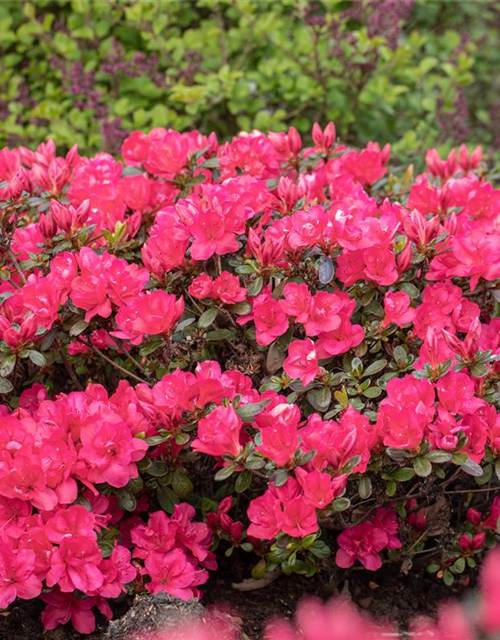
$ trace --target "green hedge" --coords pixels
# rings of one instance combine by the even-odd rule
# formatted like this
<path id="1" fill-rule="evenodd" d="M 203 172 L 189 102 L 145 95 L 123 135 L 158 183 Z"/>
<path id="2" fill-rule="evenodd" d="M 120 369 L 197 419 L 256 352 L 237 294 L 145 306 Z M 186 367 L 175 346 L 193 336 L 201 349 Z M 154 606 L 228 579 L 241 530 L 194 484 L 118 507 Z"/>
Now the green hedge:
<path id="1" fill-rule="evenodd" d="M 495 44 L 500 22 L 495 2 L 461 2 L 422 0 L 362 0 L 353 3 L 339 0 L 224 0 L 172 1 L 148 0 L 1 0 L 0 11 L 0 144 L 35 144 L 53 136 L 62 149 L 76 142 L 88 153 L 102 146 L 101 133 L 110 151 L 116 151 L 126 130 L 164 126 L 181 130 L 197 128 L 204 132 L 215 130 L 222 140 L 243 129 L 284 130 L 293 124 L 301 133 L 310 131 L 311 121 L 335 121 L 339 133 L 352 145 L 372 139 L 394 142 L 396 154 L 406 158 L 429 146 L 451 144 L 465 140 L 471 127 L 475 128 L 474 137 L 489 145 L 496 144 L 494 86 L 500 55 Z"/>

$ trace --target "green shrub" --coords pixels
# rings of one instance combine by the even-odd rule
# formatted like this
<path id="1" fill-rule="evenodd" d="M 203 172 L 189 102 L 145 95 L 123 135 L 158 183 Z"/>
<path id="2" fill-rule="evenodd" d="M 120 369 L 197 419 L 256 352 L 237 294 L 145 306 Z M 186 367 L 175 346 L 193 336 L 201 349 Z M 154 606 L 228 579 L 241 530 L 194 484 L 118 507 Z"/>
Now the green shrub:
<path id="1" fill-rule="evenodd" d="M 92 152 L 102 145 L 101 134 L 109 151 L 117 150 L 126 130 L 164 126 L 182 130 L 197 128 L 204 132 L 215 130 L 223 140 L 243 129 L 284 130 L 293 125 L 302 133 L 309 131 L 311 120 L 336 122 L 340 135 L 352 145 L 371 139 L 393 142 L 396 155 L 406 159 L 435 144 L 445 152 L 447 144 L 466 140 L 470 126 L 479 127 L 479 136 L 487 144 L 494 143 L 496 122 L 490 88 L 499 59 L 493 38 L 497 33 L 494 2 L 448 2 L 444 0 L 366 0 L 354 3 L 338 0 L 199 0 L 191 2 L 146 0 L 5 0 L 0 3 L 0 144 L 35 144 L 52 137 L 63 150 L 76 142 L 84 152 Z"/>

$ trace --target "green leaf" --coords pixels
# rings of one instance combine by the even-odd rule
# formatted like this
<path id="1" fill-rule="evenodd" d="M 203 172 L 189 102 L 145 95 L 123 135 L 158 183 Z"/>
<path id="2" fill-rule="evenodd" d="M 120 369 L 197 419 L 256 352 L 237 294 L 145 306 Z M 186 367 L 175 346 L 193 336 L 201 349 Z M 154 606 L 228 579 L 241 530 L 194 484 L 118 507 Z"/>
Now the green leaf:
<path id="1" fill-rule="evenodd" d="M 413 468 L 416 474 L 420 477 L 428 477 L 432 472 L 432 463 L 427 458 L 421 457 L 416 457 L 413 462 Z"/>
<path id="2" fill-rule="evenodd" d="M 215 341 L 227 340 L 231 340 L 235 338 L 235 334 L 231 330 L 227 329 L 219 329 L 208 332 L 206 336 L 208 340 Z"/>
<path id="3" fill-rule="evenodd" d="M 452 586 L 454 582 L 454 577 L 452 573 L 448 570 L 445 570 L 443 574 L 443 581 L 446 586 Z"/>
<path id="4" fill-rule="evenodd" d="M 173 472 L 172 481 L 172 488 L 174 492 L 179 498 L 184 499 L 192 493 L 194 487 L 191 481 L 187 476 L 187 474 L 180 471 L 181 470 L 177 470 Z"/>
<path id="5" fill-rule="evenodd" d="M 336 498 L 332 503 L 332 508 L 334 512 L 341 512 L 346 510 L 350 508 L 351 503 L 349 499 L 341 497 L 342 498 Z"/>
<path id="6" fill-rule="evenodd" d="M 263 286 L 263 279 L 260 275 L 254 280 L 252 281 L 248 287 L 247 292 L 248 296 L 253 297 L 257 296 L 261 291 Z"/>
<path id="7" fill-rule="evenodd" d="M 170 435 L 156 435 L 158 436 L 153 436 L 146 439 L 146 443 L 150 446 L 156 446 L 165 442 L 170 438 Z"/>
<path id="8" fill-rule="evenodd" d="M 472 476 L 477 477 L 481 477 L 483 474 L 483 470 L 480 465 L 469 458 L 468 460 L 461 465 L 461 469 L 466 473 Z"/>
<path id="9" fill-rule="evenodd" d="M 227 479 L 232 476 L 237 467 L 236 463 L 226 467 L 221 468 L 215 475 L 214 478 L 217 481 L 222 481 Z"/>
<path id="10" fill-rule="evenodd" d="M 367 397 L 368 398 L 375 398 L 381 395 L 383 390 L 379 387 L 375 386 L 367 388 L 363 392 L 363 396 Z"/>
<path id="11" fill-rule="evenodd" d="M 349 474 L 353 472 L 354 468 L 360 464 L 361 460 L 362 459 L 360 455 L 356 455 L 349 459 L 346 464 L 342 466 L 340 470 L 342 474 Z"/>
<path id="12" fill-rule="evenodd" d="M 363 377 L 372 376 L 381 371 L 387 366 L 388 362 L 385 358 L 374 362 L 365 369 L 363 373 Z"/>
<path id="13" fill-rule="evenodd" d="M 122 489 L 118 494 L 119 500 L 118 504 L 120 508 L 130 512 L 134 511 L 137 505 L 136 497 L 131 493 Z"/>
<path id="14" fill-rule="evenodd" d="M 151 354 L 157 350 L 163 343 L 163 339 L 155 339 L 141 346 L 140 351 L 140 355 L 142 356 L 146 356 Z"/>
<path id="15" fill-rule="evenodd" d="M 411 479 L 415 476 L 415 470 L 409 467 L 405 467 L 397 470 L 392 477 L 398 482 L 405 482 Z"/>
<path id="16" fill-rule="evenodd" d="M 238 493 L 242 493 L 247 490 L 250 486 L 252 482 L 252 473 L 248 469 L 244 469 L 238 476 L 235 485 L 235 491 Z"/>
<path id="17" fill-rule="evenodd" d="M 405 363 L 407 359 L 407 353 L 403 346 L 397 345 L 399 346 L 396 346 L 393 353 L 395 361 L 398 363 Z"/>
<path id="18" fill-rule="evenodd" d="M 3 377 L 0 377 L 0 394 L 5 394 L 9 393 L 13 390 L 13 386 L 11 382 L 7 379 Z"/>
<path id="19" fill-rule="evenodd" d="M 0 369 L 0 376 L 5 377 L 10 375 L 14 369 L 17 357 L 13 354 L 7 355 L 1 360 Z"/>
<path id="20" fill-rule="evenodd" d="M 213 158 L 209 158 L 199 165 L 199 167 L 213 169 L 219 168 L 220 165 L 219 158 L 215 157 Z"/>
<path id="21" fill-rule="evenodd" d="M 499 482 L 500 482 L 500 459 L 495 462 L 495 473 Z"/>
<path id="22" fill-rule="evenodd" d="M 316 540 L 316 542 L 307 550 L 316 557 L 320 559 L 324 559 L 328 558 L 331 554 L 331 550 L 324 541 L 320 540 Z"/>
<path id="23" fill-rule="evenodd" d="M 243 302 L 236 303 L 227 307 L 230 312 L 239 315 L 245 315 L 251 312 L 251 304 L 246 301 L 241 301 Z"/>
<path id="24" fill-rule="evenodd" d="M 331 391 L 329 387 L 323 387 L 319 388 L 311 389 L 307 394 L 307 399 L 308 401 L 314 409 L 320 412 L 323 412 L 327 410 L 331 402 Z"/>
<path id="25" fill-rule="evenodd" d="M 159 504 L 162 509 L 168 514 L 172 514 L 175 508 L 175 504 L 177 503 L 177 498 L 174 492 L 168 487 L 162 487 L 157 488 L 156 496 Z"/>
<path id="26" fill-rule="evenodd" d="M 252 422 L 254 417 L 260 413 L 271 401 L 270 399 L 268 399 L 255 403 L 251 403 L 241 406 L 236 409 L 236 412 L 244 422 Z"/>
<path id="27" fill-rule="evenodd" d="M 284 469 L 278 469 L 273 475 L 271 480 L 275 483 L 276 487 L 280 487 L 284 485 L 287 481 L 289 476 L 288 472 Z"/>
<path id="28" fill-rule="evenodd" d="M 419 297 L 420 293 L 417 287 L 414 285 L 410 283 L 403 283 L 399 288 L 410 296 L 410 298 L 415 299 Z"/>
<path id="29" fill-rule="evenodd" d="M 245 466 L 249 469 L 253 470 L 257 470 L 263 468 L 266 464 L 265 459 L 259 455 L 255 453 L 251 453 L 245 460 Z"/>
<path id="30" fill-rule="evenodd" d="M 428 573 L 433 574 L 437 573 L 440 569 L 441 568 L 440 565 L 434 563 L 430 563 L 432 564 L 427 565 L 426 570 Z"/>
<path id="31" fill-rule="evenodd" d="M 209 326 L 213 323 L 217 316 L 218 312 L 218 308 L 209 308 L 201 315 L 198 321 L 198 326 L 201 328 L 205 328 Z"/>
<path id="32" fill-rule="evenodd" d="M 168 473 L 169 469 L 167 463 L 160 460 L 152 460 L 147 469 L 148 474 L 154 477 L 160 477 L 164 476 Z"/>
<path id="33" fill-rule="evenodd" d="M 85 331 L 89 325 L 89 323 L 84 320 L 80 320 L 73 324 L 69 332 L 69 335 L 75 337 L 79 335 Z"/>
<path id="34" fill-rule="evenodd" d="M 439 464 L 449 462 L 452 460 L 452 454 L 448 452 L 439 450 L 434 450 L 427 453 L 425 457 L 433 463 L 437 463 Z"/>
<path id="35" fill-rule="evenodd" d="M 386 488 L 386 493 L 389 497 L 393 497 L 395 494 L 397 490 L 397 485 L 395 481 L 391 480 L 390 479 L 387 483 Z"/>
<path id="36" fill-rule="evenodd" d="M 468 458 L 467 454 L 463 453 L 453 453 L 452 456 L 452 462 L 457 465 L 461 465 L 465 463 L 468 459 Z"/>
<path id="37" fill-rule="evenodd" d="M 459 557 L 453 564 L 450 568 L 451 571 L 456 574 L 462 574 L 465 569 L 466 564 L 465 562 L 465 558 L 463 557 Z"/>
<path id="38" fill-rule="evenodd" d="M 181 446 L 189 442 L 190 438 L 189 434 L 185 433 L 181 433 L 175 436 L 175 443 L 180 446 Z"/>
<path id="39" fill-rule="evenodd" d="M 362 500 L 369 498 L 372 492 L 372 484 L 370 478 L 363 474 L 358 481 L 358 489 L 360 497 Z"/>
<path id="40" fill-rule="evenodd" d="M 29 350 L 28 355 L 29 359 L 36 365 L 40 367 L 44 367 L 47 363 L 46 359 L 44 355 L 38 351 L 34 350 Z"/>

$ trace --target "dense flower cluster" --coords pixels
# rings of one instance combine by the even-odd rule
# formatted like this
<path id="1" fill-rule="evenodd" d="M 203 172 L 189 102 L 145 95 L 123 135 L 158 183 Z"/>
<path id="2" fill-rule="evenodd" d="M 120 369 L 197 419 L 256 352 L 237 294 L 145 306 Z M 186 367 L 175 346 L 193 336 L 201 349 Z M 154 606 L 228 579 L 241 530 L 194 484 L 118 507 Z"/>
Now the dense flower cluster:
<path id="1" fill-rule="evenodd" d="M 390 147 L 371 143 L 358 152 L 338 143 L 332 122 L 324 129 L 314 124 L 312 147 L 304 147 L 298 132 L 242 134 L 223 146 L 212 136 L 161 129 L 133 133 L 123 144 L 124 165 L 105 153 L 84 159 L 74 147 L 65 157 L 57 157 L 54 145 L 0 151 L 0 390 L 6 401 L 0 408 L 0 606 L 43 595 L 47 629 L 70 620 L 80 632 L 93 629 L 93 607 L 111 617 L 110 601 L 126 590 L 165 591 L 184 598 L 195 597 L 215 566 L 215 548 L 257 554 L 254 574 L 275 570 L 312 575 L 335 547 L 335 565 L 345 570 L 357 563 L 376 571 L 384 560 L 411 562 L 414 553 L 429 554 L 428 570 L 449 585 L 498 540 L 500 504 L 493 496 L 500 479 L 499 357 L 500 195 L 485 178 L 480 148 L 470 154 L 464 146 L 443 161 L 434 149 L 427 156 L 428 170 L 413 181 L 408 171 L 402 179 L 389 173 Z M 467 511 L 449 506 L 467 497 Z"/>

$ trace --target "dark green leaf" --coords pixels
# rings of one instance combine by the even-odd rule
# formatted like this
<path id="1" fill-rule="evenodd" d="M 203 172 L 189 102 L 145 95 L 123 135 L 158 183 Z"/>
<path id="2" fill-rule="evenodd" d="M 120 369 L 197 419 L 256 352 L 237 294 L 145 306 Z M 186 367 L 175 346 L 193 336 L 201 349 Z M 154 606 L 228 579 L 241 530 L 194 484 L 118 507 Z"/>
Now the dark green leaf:
<path id="1" fill-rule="evenodd" d="M 365 369 L 363 373 L 363 377 L 371 376 L 376 374 L 383 370 L 386 366 L 388 362 L 386 359 L 382 359 L 376 361 L 371 364 Z"/>
<path id="2" fill-rule="evenodd" d="M 173 474 L 172 479 L 172 488 L 174 492 L 179 498 L 184 499 L 192 493 L 193 489 L 193 485 L 191 481 L 187 476 L 186 473 L 181 472 L 180 470 L 176 470 Z"/>
<path id="3" fill-rule="evenodd" d="M 222 481 L 228 479 L 233 474 L 237 467 L 237 466 L 238 465 L 235 464 L 219 469 L 213 478 L 217 481 Z"/>
<path id="4" fill-rule="evenodd" d="M 13 390 L 13 386 L 11 382 L 7 379 L 3 377 L 0 377 L 0 394 L 5 394 L 9 393 Z"/>
<path id="5" fill-rule="evenodd" d="M 405 467 L 398 470 L 394 473 L 393 478 L 398 482 L 405 482 L 411 479 L 415 476 L 415 470 L 409 467 Z"/>
<path id="6" fill-rule="evenodd" d="M 427 458 L 421 457 L 416 457 L 413 462 L 413 468 L 416 474 L 420 477 L 428 477 L 432 472 L 432 463 Z"/>
<path id="7" fill-rule="evenodd" d="M 84 332 L 87 328 L 89 325 L 89 323 L 83 320 L 79 320 L 74 324 L 72 325 L 70 330 L 69 333 L 70 336 L 77 336 Z"/>
<path id="8" fill-rule="evenodd" d="M 250 403 L 245 405 L 239 406 L 236 410 L 236 412 L 244 422 L 252 422 L 254 417 L 260 413 L 271 401 L 270 399 L 268 399 L 255 403 Z"/>
<path id="9" fill-rule="evenodd" d="M 250 470 L 244 469 L 238 476 L 235 485 L 235 489 L 237 493 L 242 493 L 247 490 L 250 486 L 252 482 L 252 474 Z"/>
<path id="10" fill-rule="evenodd" d="M 209 326 L 213 323 L 217 316 L 218 312 L 218 308 L 209 308 L 202 314 L 198 320 L 198 326 L 201 328 L 205 328 Z"/>
<path id="11" fill-rule="evenodd" d="M 252 281 L 248 287 L 247 292 L 248 296 L 253 297 L 257 296 L 261 291 L 263 286 L 263 279 L 260 275 L 254 280 Z"/>
<path id="12" fill-rule="evenodd" d="M 47 362 L 45 356 L 41 353 L 35 350 L 29 350 L 28 355 L 29 359 L 36 365 L 40 367 L 46 366 Z"/>

